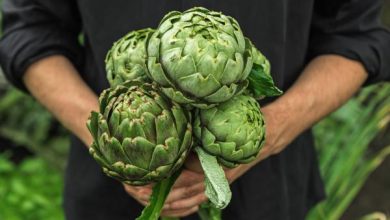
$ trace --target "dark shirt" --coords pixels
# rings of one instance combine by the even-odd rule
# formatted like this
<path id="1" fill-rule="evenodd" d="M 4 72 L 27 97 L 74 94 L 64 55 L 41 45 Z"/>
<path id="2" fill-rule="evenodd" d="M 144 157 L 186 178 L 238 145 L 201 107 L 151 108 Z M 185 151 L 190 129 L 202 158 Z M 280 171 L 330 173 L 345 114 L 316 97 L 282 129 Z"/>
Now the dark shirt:
<path id="1" fill-rule="evenodd" d="M 115 40 L 132 30 L 148 27 L 156 27 L 163 15 L 172 10 L 184 10 L 194 6 L 201 6 L 220 11 L 237 19 L 243 31 L 266 56 L 272 64 L 272 74 L 279 89 L 287 90 L 297 78 L 309 60 L 321 54 L 337 54 L 361 62 L 369 74 L 368 83 L 390 79 L 390 33 L 382 28 L 379 21 L 380 7 L 380 0 L 296 0 L 292 1 L 286 0 L 212 0 L 115 0 L 111 1 L 91 0 L 4 0 L 3 8 L 4 16 L 4 35 L 0 43 L 0 62 L 9 80 L 21 89 L 25 89 L 21 79 L 27 67 L 38 59 L 55 54 L 61 54 L 69 58 L 78 69 L 82 77 L 97 94 L 108 87 L 104 67 L 104 59 L 107 51 Z M 309 130 L 296 139 L 288 148 L 278 155 L 270 157 L 257 165 L 232 184 L 233 200 L 223 213 L 226 220 L 253 220 L 266 219 L 296 220 L 303 219 L 308 210 L 319 201 L 325 197 L 316 160 L 313 139 Z M 66 175 L 64 207 L 67 219 L 73 220 L 106 219 L 133 219 L 139 214 L 142 207 L 125 193 L 120 183 L 105 176 L 79 140 L 73 138 Z M 78 37 L 81 30 L 84 35 L 84 46 L 79 45 Z M 195 215 L 185 219 L 197 219 Z"/>

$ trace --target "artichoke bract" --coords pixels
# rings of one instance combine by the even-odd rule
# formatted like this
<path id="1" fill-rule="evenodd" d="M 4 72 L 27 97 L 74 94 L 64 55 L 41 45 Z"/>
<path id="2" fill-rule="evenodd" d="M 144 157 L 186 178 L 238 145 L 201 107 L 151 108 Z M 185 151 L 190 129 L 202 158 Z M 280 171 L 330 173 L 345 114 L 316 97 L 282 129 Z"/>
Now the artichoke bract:
<path id="1" fill-rule="evenodd" d="M 147 64 L 149 77 L 156 82 L 162 87 L 162 91 L 170 98 L 178 103 L 187 104 L 203 109 L 213 107 L 219 103 L 224 102 L 243 91 L 248 85 L 247 78 L 252 68 L 253 63 L 252 58 L 252 46 L 248 39 L 244 37 L 239 25 L 236 20 L 219 12 L 215 12 L 204 8 L 197 7 L 183 12 L 172 11 L 164 17 L 161 22 L 155 33 L 151 36 L 147 46 L 147 53 L 148 59 Z"/>
<path id="2" fill-rule="evenodd" d="M 100 112 L 93 112 L 89 120 L 87 125 L 94 139 L 90 152 L 99 164 L 103 167 L 103 171 L 109 176 L 131 185 L 143 185 L 159 181 L 172 175 L 183 163 L 192 145 L 192 129 L 188 112 L 179 105 L 166 98 L 151 84 L 135 81 L 131 81 L 119 85 L 114 89 L 108 89 L 103 92 L 99 98 L 100 106 Z"/>
<path id="3" fill-rule="evenodd" d="M 107 78 L 109 82 L 111 87 L 115 87 L 115 86 L 128 80 L 141 79 L 139 80 L 148 81 L 147 73 L 146 60 L 146 42 L 148 38 L 154 31 L 153 29 L 148 28 L 144 29 L 130 32 L 120 39 L 114 43 L 112 47 L 107 54 L 105 62 L 106 66 Z"/>
<path id="4" fill-rule="evenodd" d="M 260 111 L 260 107 L 257 101 L 249 96 L 241 95 L 232 98 L 228 101 L 210 109 L 199 110 L 195 117 L 194 126 L 194 134 L 200 143 L 202 148 L 210 154 L 216 156 L 219 162 L 226 167 L 234 167 L 239 164 L 248 163 L 254 160 L 257 156 L 265 140 L 265 126 L 263 117 Z"/>

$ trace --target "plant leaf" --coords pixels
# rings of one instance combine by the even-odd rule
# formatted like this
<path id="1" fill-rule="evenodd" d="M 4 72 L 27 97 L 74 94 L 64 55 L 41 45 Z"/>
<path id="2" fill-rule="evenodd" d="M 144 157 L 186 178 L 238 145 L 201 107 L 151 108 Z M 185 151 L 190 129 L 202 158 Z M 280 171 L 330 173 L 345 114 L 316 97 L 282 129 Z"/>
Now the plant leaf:
<path id="1" fill-rule="evenodd" d="M 265 72 L 263 65 L 261 65 L 254 63 L 251 71 L 248 77 L 249 83 L 248 90 L 252 93 L 254 97 L 258 99 L 266 97 L 274 96 L 278 96 L 282 94 L 283 92 L 275 86 L 274 82 L 271 75 L 270 74 Z"/>
<path id="2" fill-rule="evenodd" d="M 205 190 L 206 195 L 214 206 L 219 209 L 225 208 L 229 203 L 231 199 L 231 193 L 230 189 L 229 184 L 226 178 L 225 173 L 222 168 L 219 164 L 215 156 L 213 156 L 204 151 L 201 147 L 195 147 L 195 150 L 199 158 L 200 162 L 205 174 L 205 180 L 206 192 Z"/>

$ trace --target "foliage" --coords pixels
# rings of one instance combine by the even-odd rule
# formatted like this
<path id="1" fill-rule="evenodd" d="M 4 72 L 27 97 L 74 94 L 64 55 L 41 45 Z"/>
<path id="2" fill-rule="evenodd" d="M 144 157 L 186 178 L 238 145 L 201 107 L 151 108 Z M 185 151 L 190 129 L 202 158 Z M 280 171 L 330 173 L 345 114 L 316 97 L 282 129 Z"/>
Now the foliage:
<path id="1" fill-rule="evenodd" d="M 335 219 L 339 219 L 351 203 L 369 176 L 383 161 L 390 153 L 390 146 L 384 147 L 380 152 L 370 153 L 368 148 L 371 141 L 389 124 L 390 118 L 390 84 L 383 84 L 367 88 L 361 91 L 357 97 L 351 100 L 343 107 L 318 124 L 314 130 L 319 158 L 320 164 L 320 169 L 324 179 L 326 191 L 328 196 L 327 199 L 315 207 L 307 217 L 308 220 Z"/>
<path id="2" fill-rule="evenodd" d="M 69 143 L 68 137 L 66 131 L 56 123 L 51 114 L 45 110 L 42 106 L 29 96 L 9 86 L 0 100 L 0 135 L 10 140 L 18 145 L 26 147 L 51 163 L 55 167 L 59 169 L 64 169 Z"/>
<path id="3" fill-rule="evenodd" d="M 15 165 L 7 159 L 8 154 L 0 154 L 0 219 L 7 220 L 59 220 L 64 219 L 61 206 L 62 198 L 62 190 L 63 180 L 61 174 L 45 161 L 39 158 L 31 158 L 25 159 L 20 165 Z"/>

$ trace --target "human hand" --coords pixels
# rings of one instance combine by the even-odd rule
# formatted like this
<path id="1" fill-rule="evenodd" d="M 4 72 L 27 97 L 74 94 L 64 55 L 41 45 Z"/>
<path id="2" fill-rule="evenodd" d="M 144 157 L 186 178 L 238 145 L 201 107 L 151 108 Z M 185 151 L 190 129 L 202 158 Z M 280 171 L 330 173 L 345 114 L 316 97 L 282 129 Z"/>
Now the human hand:
<path id="1" fill-rule="evenodd" d="M 149 202 L 150 197 L 152 192 L 152 189 L 153 185 L 151 184 L 143 186 L 134 186 L 123 183 L 124 188 L 127 193 L 137 201 L 143 205 L 146 206 Z"/>
<path id="2" fill-rule="evenodd" d="M 184 169 L 175 183 L 169 195 L 168 196 L 161 214 L 162 216 L 177 217 L 183 217 L 191 214 L 197 211 L 200 204 L 208 200 L 205 194 L 204 177 L 203 173 L 199 173 L 186 169 Z"/>
<path id="3" fill-rule="evenodd" d="M 198 210 L 198 205 L 208 200 L 204 194 L 205 189 L 204 186 L 204 175 L 191 171 L 185 169 L 181 173 L 174 185 L 165 202 L 165 204 L 161 213 L 161 216 L 174 217 L 183 217 L 192 214 Z M 148 205 L 150 197 L 152 193 L 153 184 L 151 184 L 144 186 L 134 186 L 123 184 L 126 192 L 132 197 L 144 206 Z"/>

